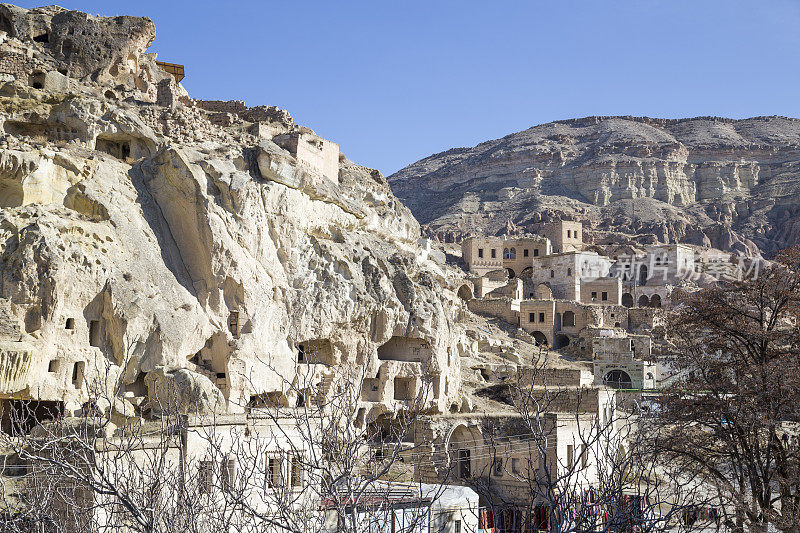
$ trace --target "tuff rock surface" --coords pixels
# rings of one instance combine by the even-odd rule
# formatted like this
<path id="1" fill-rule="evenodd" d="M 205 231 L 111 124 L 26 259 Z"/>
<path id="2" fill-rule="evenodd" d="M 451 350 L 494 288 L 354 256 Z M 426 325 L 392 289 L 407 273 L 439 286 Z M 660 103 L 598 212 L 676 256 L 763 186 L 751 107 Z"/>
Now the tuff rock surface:
<path id="1" fill-rule="evenodd" d="M 321 346 L 327 358 L 319 373 L 322 384 L 332 367 L 356 367 L 373 376 L 380 368 L 376 349 L 394 337 L 413 340 L 429 349 L 424 374 L 444 383 L 425 405 L 433 413 L 461 403 L 459 359 L 472 349 L 456 319 L 465 306 L 456 296 L 459 275 L 421 254 L 419 225 L 379 173 L 339 157 L 339 176 L 323 176 L 271 141 L 276 134 L 314 135 L 278 109 L 232 106 L 234 113 L 207 111 L 145 52 L 156 32 L 149 18 L 96 17 L 55 7 L 26 10 L 3 4 L 0 9 L 0 109 L 0 352 L 2 397 L 62 401 L 68 411 L 80 408 L 97 388 L 125 401 L 105 401 L 102 411 L 158 410 L 165 384 L 176 384 L 181 408 L 184 412 L 239 411 L 257 396 L 281 397 L 296 379 L 299 344 Z M 391 396 L 391 376 L 383 376 L 381 396 L 365 406 L 388 413 L 403 406 Z"/>
<path id="2" fill-rule="evenodd" d="M 628 117 L 589 117 L 544 124 L 469 148 L 455 148 L 423 159 L 388 177 L 395 194 L 408 205 L 429 233 L 447 241 L 476 231 L 495 235 L 537 231 L 548 221 L 562 216 L 583 221 L 587 237 L 597 242 L 689 243 L 748 253 L 770 253 L 798 242 L 800 231 L 800 120 L 782 117 L 761 117 L 739 120 L 710 117 L 672 120 Z"/>

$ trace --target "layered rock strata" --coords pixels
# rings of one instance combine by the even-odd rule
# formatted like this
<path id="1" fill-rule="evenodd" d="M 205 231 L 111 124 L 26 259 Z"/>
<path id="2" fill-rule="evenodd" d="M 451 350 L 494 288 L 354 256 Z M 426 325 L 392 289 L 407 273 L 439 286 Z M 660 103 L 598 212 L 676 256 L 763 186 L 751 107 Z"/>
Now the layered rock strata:
<path id="1" fill-rule="evenodd" d="M 631 117 L 589 117 L 545 124 L 470 148 L 458 148 L 435 154 L 406 167 L 388 178 L 394 191 L 431 233 L 445 240 L 457 240 L 470 233 L 509 234 L 538 231 L 546 222 L 562 217 L 581 220 L 593 242 L 688 243 L 750 253 L 769 253 L 797 242 L 800 232 L 800 120 L 782 117 L 761 117 L 739 120 L 710 117 L 671 120 Z"/>

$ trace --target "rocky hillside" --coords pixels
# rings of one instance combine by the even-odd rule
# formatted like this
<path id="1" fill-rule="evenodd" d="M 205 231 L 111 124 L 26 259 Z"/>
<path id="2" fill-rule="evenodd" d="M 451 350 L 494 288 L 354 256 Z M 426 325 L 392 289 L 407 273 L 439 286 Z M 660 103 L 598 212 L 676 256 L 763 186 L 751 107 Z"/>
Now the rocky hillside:
<path id="1" fill-rule="evenodd" d="M 241 411 L 253 399 L 290 403 L 299 400 L 286 391 L 296 380 L 299 352 L 323 365 L 315 385 L 324 388 L 330 368 L 360 368 L 373 379 L 378 395 L 366 407 L 383 413 L 397 408 L 391 391 L 393 376 L 410 365 L 379 361 L 376 349 L 390 341 L 426 349 L 426 375 L 435 390 L 426 408 L 435 413 L 461 401 L 459 359 L 469 348 L 455 316 L 465 308 L 456 294 L 458 275 L 429 260 L 418 244 L 421 229 L 409 210 L 396 200 L 383 176 L 341 157 L 336 146 L 294 123 L 288 113 L 272 108 L 249 108 L 240 102 L 201 102 L 193 100 L 147 49 L 156 34 L 149 18 L 92 16 L 55 7 L 26 10 L 0 4 L 0 367 L 0 397 L 62 402 L 70 413 L 87 401 L 87 388 L 105 388 L 114 399 L 113 409 L 125 415 L 154 408 L 162 382 L 175 382 L 185 409 Z M 332 173 L 324 172 L 309 153 L 321 148 Z"/>
<path id="2" fill-rule="evenodd" d="M 544 124 L 469 148 L 455 148 L 420 160 L 388 178 L 396 195 L 403 200 L 431 234 L 453 241 L 468 233 L 508 234 L 537 230 L 542 223 L 560 215 L 583 221 L 588 227 L 587 238 L 596 241 L 682 242 L 712 246 L 726 250 L 769 253 L 797 242 L 800 237 L 800 120 L 782 117 L 762 117 L 740 120 L 711 117 L 672 120 L 630 117 L 590 117 Z"/>

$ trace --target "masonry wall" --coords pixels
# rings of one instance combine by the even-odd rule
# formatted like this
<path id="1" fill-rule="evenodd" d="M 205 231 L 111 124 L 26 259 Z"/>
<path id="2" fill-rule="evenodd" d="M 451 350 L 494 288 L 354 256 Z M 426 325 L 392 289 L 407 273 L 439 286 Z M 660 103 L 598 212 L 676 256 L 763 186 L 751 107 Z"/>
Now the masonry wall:
<path id="1" fill-rule="evenodd" d="M 503 298 L 491 299 L 488 298 L 484 299 L 473 299 L 468 302 L 468 307 L 472 312 L 477 314 L 491 316 L 502 319 L 510 324 L 515 325 L 519 325 L 519 304 L 515 305 L 511 298 Z"/>
<path id="2" fill-rule="evenodd" d="M 315 171 L 332 180 L 338 180 L 339 160 L 339 145 L 310 133 L 291 133 L 276 136 L 273 140 L 280 146 L 287 150 L 295 156 L 299 164 Z"/>
<path id="3" fill-rule="evenodd" d="M 621 305 L 622 287 L 622 281 L 618 278 L 615 277 L 611 278 L 581 279 L 580 301 L 588 304 L 617 305 Z"/>
<path id="4" fill-rule="evenodd" d="M 571 255 L 555 255 L 538 258 L 534 258 L 531 278 L 534 284 L 545 283 L 550 287 L 554 298 L 561 299 L 578 300 L 580 295 L 579 274 L 576 267 L 575 258 Z"/>
<path id="5" fill-rule="evenodd" d="M 546 236 L 549 237 L 552 242 L 554 253 L 561 253 L 573 251 L 580 251 L 583 247 L 583 236 L 582 223 L 578 222 L 558 220 L 546 226 L 544 231 Z"/>
<path id="6" fill-rule="evenodd" d="M 543 257 L 551 254 L 552 250 L 549 240 L 543 237 L 530 238 L 510 239 L 501 241 L 503 248 L 503 267 L 511 270 L 517 276 L 532 268 L 532 261 L 534 257 Z"/>
<path id="7" fill-rule="evenodd" d="M 520 302 L 520 327 L 529 333 L 533 334 L 536 332 L 543 334 L 548 344 L 553 347 L 555 333 L 554 329 L 555 317 L 555 301 L 539 300 L 524 300 Z"/>
<path id="8" fill-rule="evenodd" d="M 502 240 L 496 238 L 480 237 L 471 237 L 466 239 L 462 243 L 462 257 L 467 267 L 468 271 L 481 276 L 489 272 L 502 269 L 503 267 L 503 261 L 502 257 L 503 253 Z"/>
<path id="9" fill-rule="evenodd" d="M 655 364 L 642 361 L 604 361 L 597 361 L 593 364 L 594 370 L 595 383 L 599 385 L 603 384 L 605 378 L 611 371 L 618 370 L 625 372 L 631 379 L 631 389 L 654 389 L 657 385 L 657 373 Z"/>
<path id="10" fill-rule="evenodd" d="M 504 277 L 498 280 L 492 279 L 486 276 L 481 276 L 475 280 L 475 298 L 482 298 L 491 292 L 507 284 L 507 279 Z"/>
<path id="11" fill-rule="evenodd" d="M 646 246 L 647 254 L 641 262 L 648 268 L 648 278 L 645 285 L 653 285 L 676 282 L 682 277 L 683 273 L 693 272 L 695 260 L 693 248 L 686 245 L 673 244 L 669 245 Z"/>
<path id="12" fill-rule="evenodd" d="M 593 280 L 607 277 L 611 264 L 610 260 L 593 252 L 569 252 L 540 258 L 533 258 L 532 283 L 545 283 L 550 286 L 554 298 L 581 301 L 581 280 Z"/>

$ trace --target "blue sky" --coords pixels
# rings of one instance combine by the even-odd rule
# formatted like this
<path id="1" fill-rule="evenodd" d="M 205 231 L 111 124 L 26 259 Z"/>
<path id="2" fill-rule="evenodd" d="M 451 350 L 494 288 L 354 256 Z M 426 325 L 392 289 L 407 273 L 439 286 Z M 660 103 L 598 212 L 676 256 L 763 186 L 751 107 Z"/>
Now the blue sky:
<path id="1" fill-rule="evenodd" d="M 249 105 L 276 105 L 288 110 L 299 123 L 336 142 L 350 159 L 388 174 L 427 155 L 458 146 L 470 146 L 548 121 L 591 115 L 643 115 L 663 117 L 714 115 L 738 118 L 761 115 L 800 116 L 800 1 L 635 0 L 481 2 L 445 0 L 257 2 L 60 0 L 61 6 L 104 15 L 147 15 L 157 23 L 157 37 L 152 48 L 162 60 L 186 64 L 185 86 L 193 97 L 207 99 L 243 99 Z M 20 2 L 24 8 L 43 4 Z"/>

